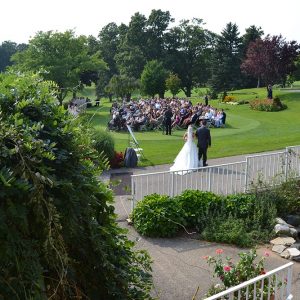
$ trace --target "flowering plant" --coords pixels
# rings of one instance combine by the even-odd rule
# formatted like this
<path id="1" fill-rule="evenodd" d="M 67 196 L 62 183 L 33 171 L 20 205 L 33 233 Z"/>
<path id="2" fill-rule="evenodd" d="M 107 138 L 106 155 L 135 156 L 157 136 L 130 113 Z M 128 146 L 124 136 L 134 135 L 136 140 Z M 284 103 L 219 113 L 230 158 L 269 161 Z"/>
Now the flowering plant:
<path id="1" fill-rule="evenodd" d="M 250 102 L 250 108 L 254 110 L 265 111 L 269 112 L 278 111 L 282 110 L 287 108 L 287 106 L 281 102 L 279 98 L 277 97 L 273 98 L 275 99 L 257 99 L 255 100 Z"/>
<path id="2" fill-rule="evenodd" d="M 123 166 L 124 160 L 124 156 L 122 152 L 116 152 L 115 150 L 114 155 L 110 162 L 111 168 L 119 168 Z"/>
<path id="3" fill-rule="evenodd" d="M 222 101 L 223 102 L 227 103 L 230 102 L 236 102 L 237 101 L 236 97 L 227 95 L 227 97 L 226 95 Z"/>
<path id="4" fill-rule="evenodd" d="M 224 251 L 221 249 L 217 249 L 216 252 L 217 256 L 213 257 L 209 256 L 203 258 L 207 259 L 208 264 L 214 266 L 214 277 L 217 277 L 221 280 L 222 284 L 218 284 L 211 287 L 209 291 L 206 295 L 208 297 L 227 289 L 227 288 L 232 287 L 256 277 L 260 275 L 267 274 L 265 270 L 264 265 L 265 258 L 269 256 L 269 252 L 265 252 L 264 257 L 261 257 L 259 261 L 255 262 L 257 255 L 255 248 L 247 252 L 239 253 L 240 260 L 235 264 L 232 262 L 232 258 L 226 257 L 224 263 L 222 255 Z M 268 299 L 264 297 L 268 295 L 267 285 L 265 287 L 263 291 L 257 291 L 256 296 L 261 296 L 261 292 L 263 293 L 263 299 Z M 274 291 L 275 281 L 274 277 L 270 277 L 270 284 L 271 282 L 270 292 L 273 293 Z M 251 295 L 252 290 L 254 289 L 250 287 L 249 291 Z M 282 283 L 277 283 L 278 288 Z M 242 290 L 241 295 L 242 295 L 246 292 Z"/>

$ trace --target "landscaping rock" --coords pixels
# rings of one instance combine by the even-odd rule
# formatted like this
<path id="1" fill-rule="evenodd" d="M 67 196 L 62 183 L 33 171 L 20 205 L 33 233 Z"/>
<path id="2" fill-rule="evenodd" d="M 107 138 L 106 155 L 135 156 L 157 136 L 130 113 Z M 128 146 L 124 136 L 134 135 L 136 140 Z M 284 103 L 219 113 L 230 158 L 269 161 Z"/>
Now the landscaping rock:
<path id="1" fill-rule="evenodd" d="M 297 229 L 293 228 L 289 228 L 290 235 L 289 233 L 289 235 L 295 238 L 297 238 L 298 234 L 298 233 Z"/>
<path id="2" fill-rule="evenodd" d="M 285 235 L 290 236 L 290 229 L 288 225 L 276 224 L 274 228 L 275 231 L 277 235 Z"/>
<path id="3" fill-rule="evenodd" d="M 272 251 L 277 253 L 280 254 L 284 251 L 287 247 L 283 245 L 275 245 L 272 247 Z"/>
<path id="4" fill-rule="evenodd" d="M 276 245 L 284 245 L 289 246 L 295 243 L 296 242 L 294 238 L 290 237 L 278 237 L 270 241 L 271 244 Z"/>
<path id="5" fill-rule="evenodd" d="M 296 249 L 300 250 L 300 243 L 295 243 L 291 246 L 294 248 L 298 248 Z"/>
<path id="6" fill-rule="evenodd" d="M 290 259 L 291 258 L 295 257 L 300 256 L 300 251 L 296 248 L 288 248 L 287 251 L 288 251 L 290 255 Z"/>
<path id="7" fill-rule="evenodd" d="M 286 250 L 284 251 L 279 255 L 283 258 L 289 259 L 290 258 L 290 254 L 289 251 Z"/>
<path id="8" fill-rule="evenodd" d="M 281 218 L 277 217 L 276 220 L 275 218 L 276 224 L 287 225 L 288 225 L 286 221 L 285 221 Z"/>
<path id="9" fill-rule="evenodd" d="M 300 225 L 300 215 L 288 215 L 286 218 L 286 222 L 291 225 L 295 226 L 295 227 Z"/>
<path id="10" fill-rule="evenodd" d="M 300 255 L 298 256 L 292 258 L 292 259 L 297 262 L 300 262 Z"/>

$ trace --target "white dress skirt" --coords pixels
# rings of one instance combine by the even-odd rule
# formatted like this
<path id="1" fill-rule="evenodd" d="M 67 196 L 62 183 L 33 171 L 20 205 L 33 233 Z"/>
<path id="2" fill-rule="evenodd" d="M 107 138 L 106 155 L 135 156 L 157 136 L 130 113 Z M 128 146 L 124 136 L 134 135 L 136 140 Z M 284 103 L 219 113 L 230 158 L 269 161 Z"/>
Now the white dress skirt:
<path id="1" fill-rule="evenodd" d="M 192 126 L 189 126 L 188 129 L 187 136 L 187 140 L 182 148 L 176 157 L 173 165 L 170 169 L 170 171 L 182 171 L 180 172 L 176 172 L 176 174 L 181 175 L 187 174 L 187 173 L 191 172 L 190 169 L 199 168 L 200 164 L 198 160 L 198 149 L 194 142 L 193 141 L 193 130 Z"/>

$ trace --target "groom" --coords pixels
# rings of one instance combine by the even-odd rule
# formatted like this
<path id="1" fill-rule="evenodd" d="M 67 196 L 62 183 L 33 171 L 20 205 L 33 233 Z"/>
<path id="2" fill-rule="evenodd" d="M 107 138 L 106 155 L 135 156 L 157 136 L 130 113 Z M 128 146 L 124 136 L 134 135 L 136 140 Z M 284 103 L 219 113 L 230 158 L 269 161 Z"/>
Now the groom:
<path id="1" fill-rule="evenodd" d="M 198 140 L 197 144 L 198 148 L 198 156 L 199 162 L 201 159 L 203 155 L 203 165 L 204 167 L 207 166 L 207 150 L 208 146 L 211 146 L 211 140 L 210 131 L 206 126 L 206 120 L 202 120 L 201 125 L 202 126 L 198 128 L 196 132 L 196 136 Z"/>

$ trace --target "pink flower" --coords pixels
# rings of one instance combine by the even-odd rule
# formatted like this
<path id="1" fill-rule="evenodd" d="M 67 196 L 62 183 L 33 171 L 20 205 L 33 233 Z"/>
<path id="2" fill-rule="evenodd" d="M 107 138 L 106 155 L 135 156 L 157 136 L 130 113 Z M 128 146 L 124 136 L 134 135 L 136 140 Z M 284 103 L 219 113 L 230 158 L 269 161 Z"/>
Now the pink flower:
<path id="1" fill-rule="evenodd" d="M 225 251 L 222 249 L 217 249 L 216 252 L 216 254 L 221 254 Z"/>
<path id="2" fill-rule="evenodd" d="M 207 260 L 209 257 L 210 256 L 202 256 L 203 259 Z"/>
<path id="3" fill-rule="evenodd" d="M 231 267 L 229 266 L 224 266 L 223 269 L 225 272 L 229 272 L 231 269 Z"/>
<path id="4" fill-rule="evenodd" d="M 270 255 L 271 254 L 267 251 L 265 251 L 264 254 L 264 256 L 269 257 Z"/>

